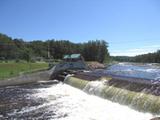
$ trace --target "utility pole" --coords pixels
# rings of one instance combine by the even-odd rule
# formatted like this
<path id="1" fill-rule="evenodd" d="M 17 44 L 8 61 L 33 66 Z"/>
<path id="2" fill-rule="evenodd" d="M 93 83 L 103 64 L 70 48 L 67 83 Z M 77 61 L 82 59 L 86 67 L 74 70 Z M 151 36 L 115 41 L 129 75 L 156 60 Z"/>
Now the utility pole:
<path id="1" fill-rule="evenodd" d="M 48 59 L 50 59 L 50 41 L 48 41 Z"/>
<path id="2" fill-rule="evenodd" d="M 51 65 L 51 61 L 50 50 L 50 41 L 48 41 L 48 59 L 49 69 Z"/>

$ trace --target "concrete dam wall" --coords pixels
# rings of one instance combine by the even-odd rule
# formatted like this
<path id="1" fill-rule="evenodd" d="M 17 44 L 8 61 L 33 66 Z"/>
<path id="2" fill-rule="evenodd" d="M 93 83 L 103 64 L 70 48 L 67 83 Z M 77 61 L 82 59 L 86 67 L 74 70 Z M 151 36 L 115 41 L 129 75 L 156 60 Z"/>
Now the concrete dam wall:
<path id="1" fill-rule="evenodd" d="M 29 74 L 23 74 L 16 77 L 11 78 L 3 80 L 0 81 L 0 87 L 3 86 L 20 85 L 21 84 L 35 83 L 34 82 L 40 81 L 44 80 L 42 81 L 49 80 L 49 78 L 51 74 L 51 70 L 44 70 L 46 71 L 41 71 Z"/>
<path id="2" fill-rule="evenodd" d="M 152 94 L 148 94 L 142 91 L 141 92 L 131 91 L 124 88 L 115 87 L 115 86 L 107 84 L 107 81 L 110 81 L 106 79 L 95 81 L 90 81 L 82 79 L 77 78 L 73 76 L 67 76 L 64 82 L 70 85 L 80 89 L 90 94 L 96 95 L 101 97 L 121 104 L 126 105 L 130 107 L 139 111 L 145 112 L 149 112 L 153 114 L 159 114 L 160 112 L 160 97 Z"/>

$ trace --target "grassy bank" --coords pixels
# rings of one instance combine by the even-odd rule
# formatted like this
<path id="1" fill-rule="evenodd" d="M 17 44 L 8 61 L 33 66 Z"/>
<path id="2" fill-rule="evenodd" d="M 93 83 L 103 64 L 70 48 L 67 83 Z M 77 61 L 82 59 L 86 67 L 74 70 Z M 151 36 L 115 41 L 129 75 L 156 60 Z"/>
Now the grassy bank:
<path id="1" fill-rule="evenodd" d="M 12 77 L 19 75 L 19 74 L 28 73 L 35 71 L 41 70 L 43 69 L 47 69 L 48 67 L 48 63 L 18 63 L 10 62 L 8 63 L 0 63 L 0 80 L 1 80 Z"/>

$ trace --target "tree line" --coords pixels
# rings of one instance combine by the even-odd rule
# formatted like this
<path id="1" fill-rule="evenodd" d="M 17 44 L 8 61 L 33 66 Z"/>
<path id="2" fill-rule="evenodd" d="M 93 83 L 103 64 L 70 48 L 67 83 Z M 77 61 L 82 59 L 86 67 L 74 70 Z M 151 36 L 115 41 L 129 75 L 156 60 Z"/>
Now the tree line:
<path id="1" fill-rule="evenodd" d="M 105 40 L 91 40 L 85 43 L 75 43 L 71 42 L 68 40 L 55 40 L 53 39 L 44 41 L 40 40 L 36 40 L 28 42 L 22 39 L 13 39 L 10 37 L 4 34 L 0 33 L 0 60 L 23 60 L 30 61 L 33 59 L 41 59 L 39 58 L 46 59 L 50 59 L 48 58 L 57 59 L 62 59 L 63 57 L 63 55 L 67 54 L 80 53 L 84 57 L 86 61 L 98 61 L 102 63 L 103 62 L 109 59 L 108 44 Z"/>
<path id="2" fill-rule="evenodd" d="M 135 56 L 135 57 L 121 56 L 114 56 L 110 57 L 113 58 L 111 59 L 115 61 L 126 62 L 133 62 L 148 63 L 160 63 L 160 50 L 157 51 L 153 53 L 144 54 Z"/>

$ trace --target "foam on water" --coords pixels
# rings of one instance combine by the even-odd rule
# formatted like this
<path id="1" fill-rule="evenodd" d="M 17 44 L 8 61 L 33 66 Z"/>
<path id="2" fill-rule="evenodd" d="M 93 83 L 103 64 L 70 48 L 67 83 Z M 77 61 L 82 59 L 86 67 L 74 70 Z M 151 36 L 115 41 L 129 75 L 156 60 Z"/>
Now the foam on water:
<path id="1" fill-rule="evenodd" d="M 46 99 L 49 102 L 45 104 L 51 106 L 47 109 L 50 111 L 50 110 L 54 110 L 55 112 L 53 119 L 60 120 L 148 120 L 156 116 L 154 116 L 148 113 L 142 113 L 129 108 L 130 107 L 119 105 L 121 104 L 114 103 L 110 101 L 91 95 L 89 95 L 78 89 L 72 87 L 68 85 L 59 83 L 61 84 L 54 85 L 48 88 L 42 88 L 38 89 L 38 93 L 34 94 L 33 97 Z M 99 83 L 98 86 L 102 86 Z"/>
<path id="2" fill-rule="evenodd" d="M 120 75 L 129 77 L 144 78 L 148 79 L 157 80 L 160 76 L 160 68 L 157 66 L 151 64 L 147 65 L 149 64 L 139 65 L 139 64 L 123 63 L 118 63 L 120 64 L 116 64 L 109 67 L 105 72 L 115 75 Z"/>

